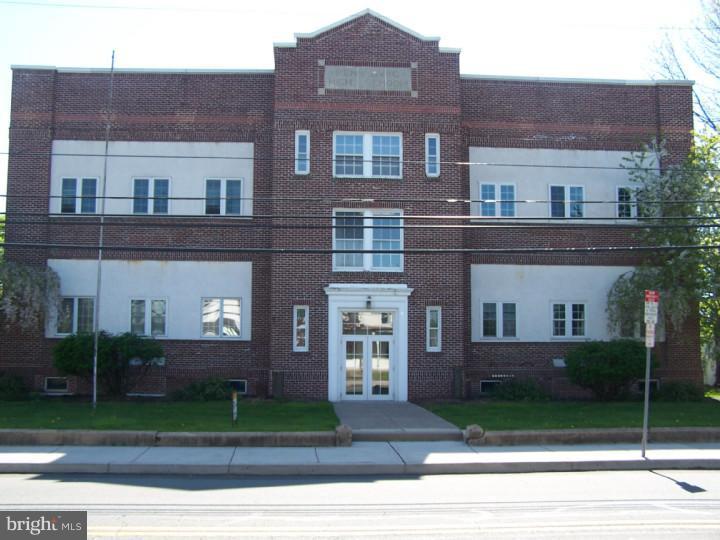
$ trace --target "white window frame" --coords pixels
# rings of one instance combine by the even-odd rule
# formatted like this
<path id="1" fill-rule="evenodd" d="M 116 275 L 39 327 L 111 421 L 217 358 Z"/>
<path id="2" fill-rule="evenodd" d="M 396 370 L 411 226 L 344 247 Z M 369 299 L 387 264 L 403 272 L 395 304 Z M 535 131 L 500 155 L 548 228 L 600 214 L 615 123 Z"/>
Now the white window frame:
<path id="1" fill-rule="evenodd" d="M 583 340 L 587 339 L 588 333 L 588 303 L 585 301 L 565 301 L 555 300 L 550 302 L 550 335 L 552 340 Z M 572 305 L 584 305 L 583 312 L 584 316 L 583 321 L 583 329 L 584 331 L 582 335 L 572 335 L 572 324 L 573 320 L 572 313 Z M 565 326 L 563 335 L 554 335 L 554 305 L 565 305 Z"/>
<path id="2" fill-rule="evenodd" d="M 295 175 L 309 175 L 310 171 L 310 130 L 295 130 Z M 299 142 L 301 137 L 306 137 L 306 151 L 305 156 L 301 155 Z M 305 166 L 304 171 L 301 166 L 304 162 Z"/>
<path id="3" fill-rule="evenodd" d="M 363 244 L 362 251 L 371 251 L 373 248 L 373 233 L 375 229 L 373 227 L 375 218 L 395 218 L 400 220 L 399 229 L 400 236 L 399 240 L 400 244 L 400 249 L 404 249 L 404 224 L 403 211 L 399 209 L 367 209 L 345 208 L 337 208 L 333 210 L 333 225 L 336 225 L 336 214 L 339 212 L 351 212 L 362 213 L 362 216 L 356 216 L 363 221 Z M 363 259 L 363 265 L 354 267 L 340 266 L 336 264 L 336 254 L 333 254 L 332 261 L 332 265 L 333 272 L 354 272 L 361 271 L 384 272 L 404 272 L 404 254 L 399 254 L 399 267 L 377 267 L 373 266 L 373 255 L 376 253 L 362 253 Z M 333 250 L 337 249 L 336 246 L 336 228 L 333 227 L 332 242 Z"/>
<path id="4" fill-rule="evenodd" d="M 516 183 L 508 182 L 503 182 L 499 183 L 479 180 L 477 185 L 478 193 L 478 212 L 479 216 L 485 219 L 513 219 L 517 217 L 517 205 L 515 201 L 517 200 L 517 187 Z M 489 202 L 484 204 L 492 204 L 494 209 L 494 215 L 485 215 L 483 208 L 483 198 L 482 189 L 484 185 L 490 185 L 494 186 L 495 196 L 492 203 Z M 507 186 L 513 187 L 513 198 L 512 200 L 513 216 L 502 216 L 502 202 L 511 202 L 502 200 L 502 188 Z"/>
<path id="5" fill-rule="evenodd" d="M 129 317 L 129 332 L 132 332 L 132 301 L 145 301 L 144 316 L 144 329 L 143 333 L 135 335 L 156 338 L 167 337 L 168 333 L 168 303 L 167 298 L 161 297 L 131 297 L 129 301 L 130 308 Z M 161 334 L 152 334 L 152 302 L 161 301 L 165 303 L 164 332 Z"/>
<path id="6" fill-rule="evenodd" d="M 425 136 L 425 172 L 427 177 L 432 178 L 440 177 L 441 167 L 440 135 L 437 133 L 427 133 Z M 430 153 L 430 139 L 435 140 L 436 153 L 433 157 Z M 435 165 L 436 171 L 432 173 L 430 169 L 431 165 Z"/>
<path id="7" fill-rule="evenodd" d="M 309 321 L 310 317 L 308 305 L 293 305 L 293 352 L 309 352 Z M 305 311 L 305 346 L 297 346 L 298 331 L 300 327 L 298 325 L 298 311 L 302 309 Z"/>
<path id="8" fill-rule="evenodd" d="M 585 206 L 586 196 L 585 186 L 576 184 L 556 184 L 548 184 L 548 214 L 551 219 L 581 219 L 586 217 L 586 210 Z M 552 195 L 552 187 L 562 187 L 564 190 L 563 198 L 564 208 L 564 216 L 552 216 L 552 209 L 553 204 Z M 581 206 L 582 216 L 570 216 L 573 202 L 570 199 L 570 190 L 573 188 L 578 188 L 582 190 L 582 199 Z"/>
<path id="9" fill-rule="evenodd" d="M 403 138 L 402 133 L 392 132 L 365 132 L 335 131 L 333 134 L 333 149 L 332 172 L 334 178 L 361 178 L 384 179 L 394 179 L 398 180 L 403 178 Z M 373 136 L 393 136 L 399 138 L 399 173 L 397 176 L 393 175 L 372 175 L 373 156 L 372 141 Z M 363 136 L 363 174 L 358 175 L 336 174 L 337 146 L 337 136 L 343 136 L 341 135 L 358 136 Z"/>
<path id="10" fill-rule="evenodd" d="M 59 213 L 63 215 L 98 215 L 98 202 L 101 196 L 98 190 L 99 188 L 99 180 L 97 177 L 89 176 L 80 176 L 76 177 L 66 176 L 60 178 L 60 202 Z M 94 204 L 94 208 L 92 212 L 82 212 L 82 202 L 85 197 L 82 194 L 82 187 L 85 180 L 93 180 L 95 183 L 95 197 L 87 197 L 93 200 Z M 75 184 L 74 207 L 73 212 L 63 212 L 63 200 L 65 197 L 63 194 L 63 186 L 66 180 L 73 180 Z"/>
<path id="11" fill-rule="evenodd" d="M 245 208 L 244 193 L 245 186 L 243 178 L 232 178 L 210 177 L 206 177 L 204 183 L 203 215 L 208 216 L 243 216 Z M 208 189 L 207 191 L 208 181 L 220 181 L 220 214 L 207 213 Z M 227 211 L 227 181 L 240 181 L 240 189 L 239 212 L 228 214 Z"/>
<path id="12" fill-rule="evenodd" d="M 134 176 L 131 181 L 131 187 L 132 197 L 130 201 L 130 214 L 135 215 L 157 215 L 161 216 L 171 214 L 171 179 L 167 176 Z M 155 183 L 159 180 L 164 180 L 168 182 L 167 206 L 167 212 L 155 212 Z M 148 180 L 148 191 L 147 202 L 148 208 L 147 212 L 135 212 L 135 200 L 138 199 L 142 200 L 142 198 L 136 196 L 135 189 L 135 182 L 138 180 Z"/>
<path id="13" fill-rule="evenodd" d="M 43 393 L 50 395 L 66 395 L 70 393 L 69 386 L 69 381 L 68 377 L 60 376 L 45 376 L 43 383 Z M 63 379 L 65 382 L 65 390 L 52 390 L 48 389 L 48 379 Z"/>
<path id="14" fill-rule="evenodd" d="M 202 296 L 200 304 L 200 339 L 211 340 L 243 340 L 243 327 L 242 327 L 244 318 L 243 311 L 244 305 L 242 297 L 220 296 Z M 203 308 L 205 300 L 216 300 L 216 299 L 220 301 L 219 330 L 219 336 L 205 335 L 203 325 Z M 227 336 L 223 335 L 224 304 L 226 300 L 237 300 L 239 303 L 239 336 Z"/>
<path id="15" fill-rule="evenodd" d="M 62 296 L 57 306 L 56 317 L 54 323 L 53 333 L 57 336 L 66 336 L 78 333 L 79 301 L 81 299 L 93 299 L 93 325 L 94 327 L 95 307 L 95 296 Z M 62 307 L 62 301 L 68 299 L 73 299 L 73 311 L 71 331 L 67 333 L 58 331 L 58 325 L 60 321 L 60 315 L 59 311 Z"/>
<path id="16" fill-rule="evenodd" d="M 426 306 L 426 352 L 442 352 L 442 306 Z M 437 312 L 437 345 L 431 345 L 431 312 Z"/>
<path id="17" fill-rule="evenodd" d="M 227 379 L 228 384 L 229 383 L 243 383 L 244 387 L 242 391 L 238 390 L 238 394 L 241 395 L 247 395 L 248 386 L 247 379 Z"/>
<path id="18" fill-rule="evenodd" d="M 628 219 L 637 219 L 637 213 L 638 213 L 636 192 L 637 188 L 626 185 L 618 185 L 616 188 L 616 218 L 625 220 Z M 620 202 L 620 189 L 627 189 L 630 193 L 630 202 Z M 620 216 L 620 205 L 630 205 L 630 216 Z"/>
<path id="19" fill-rule="evenodd" d="M 487 301 L 483 300 L 480 303 L 480 335 L 482 340 L 500 340 L 504 341 L 511 340 L 518 340 L 519 333 L 518 316 L 518 302 L 514 301 L 490 300 Z M 504 304 L 511 304 L 515 305 L 515 336 L 504 336 Z M 484 335 L 485 328 L 484 321 L 484 304 L 494 304 L 496 317 L 495 324 L 495 335 Z"/>

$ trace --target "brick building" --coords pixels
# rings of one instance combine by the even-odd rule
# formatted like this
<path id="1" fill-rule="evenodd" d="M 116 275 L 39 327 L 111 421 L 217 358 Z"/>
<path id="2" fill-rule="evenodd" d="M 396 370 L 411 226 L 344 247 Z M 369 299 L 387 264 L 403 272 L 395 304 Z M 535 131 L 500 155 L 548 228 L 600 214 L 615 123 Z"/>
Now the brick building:
<path id="1" fill-rule="evenodd" d="M 477 395 L 506 377 L 534 377 L 557 397 L 577 394 L 564 375 L 562 355 L 581 340 L 613 338 L 605 312 L 607 291 L 617 277 L 638 263 L 635 254 L 619 253 L 502 253 L 506 248 L 554 248 L 634 245 L 635 207 L 622 160 L 653 138 L 667 141 L 668 163 L 680 160 L 689 147 L 692 124 L 691 84 L 684 82 L 502 78 L 459 74 L 459 51 L 440 48 L 437 38 L 423 37 L 369 10 L 311 34 L 298 34 L 293 44 L 276 44 L 274 71 L 115 70 L 107 169 L 104 158 L 110 70 L 13 67 L 7 241 L 52 245 L 7 249 L 7 257 L 52 267 L 61 277 L 62 304 L 37 335 L 5 335 L 0 369 L 22 374 L 38 389 L 83 392 L 83 382 L 58 378 L 52 367 L 50 348 L 63 335 L 93 328 L 100 215 L 105 215 L 99 327 L 115 333 L 131 331 L 162 339 L 166 355 L 138 393 L 163 394 L 192 380 L 215 376 L 246 381 L 247 393 L 321 399 L 419 399 Z M 661 349 L 658 377 L 701 381 L 697 324 L 691 324 L 680 334 L 668 335 Z M 412 252 L 426 247 L 456 251 L 432 254 Z M 472 214 L 472 221 L 445 217 Z"/>

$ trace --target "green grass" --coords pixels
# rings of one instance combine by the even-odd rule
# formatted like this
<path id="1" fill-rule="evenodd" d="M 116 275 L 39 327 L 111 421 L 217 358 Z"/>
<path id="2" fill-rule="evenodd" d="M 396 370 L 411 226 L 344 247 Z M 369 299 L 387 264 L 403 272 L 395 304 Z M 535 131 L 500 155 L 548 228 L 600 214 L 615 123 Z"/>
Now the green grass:
<path id="1" fill-rule="evenodd" d="M 241 400 L 238 404 L 238 424 L 234 427 L 231 422 L 231 402 L 99 402 L 96 411 L 92 410 L 90 403 L 59 398 L 16 402 L 0 402 L 0 428 L 38 428 L 61 429 L 184 431 L 318 431 L 333 430 L 339 423 L 330 402 L 298 402 L 266 400 Z"/>
<path id="2" fill-rule="evenodd" d="M 720 400 L 720 388 L 711 388 L 706 391 L 705 396 L 705 397 L 710 398 L 717 400 Z"/>
<path id="3" fill-rule="evenodd" d="M 567 401 L 521 402 L 486 401 L 485 400 L 453 403 L 435 403 L 425 404 L 426 408 L 461 428 L 471 424 L 477 424 L 488 430 L 564 429 L 575 428 L 601 428 L 642 427 L 643 402 L 573 402 Z M 683 427 L 720 426 L 720 402 L 710 399 L 699 402 L 650 402 L 650 427 Z"/>

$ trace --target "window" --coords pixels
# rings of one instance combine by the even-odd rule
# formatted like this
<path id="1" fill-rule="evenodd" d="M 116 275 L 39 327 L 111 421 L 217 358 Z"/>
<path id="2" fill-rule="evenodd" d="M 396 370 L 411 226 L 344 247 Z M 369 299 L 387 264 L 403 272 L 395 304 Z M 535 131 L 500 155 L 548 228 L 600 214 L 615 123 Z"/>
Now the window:
<path id="1" fill-rule="evenodd" d="M 138 214 L 146 214 L 150 213 L 157 214 L 168 214 L 169 180 L 158 178 L 136 178 L 133 182 L 133 213 Z"/>
<path id="2" fill-rule="evenodd" d="M 210 338 L 239 338 L 241 335 L 241 300 L 238 298 L 204 298 L 202 301 L 202 336 Z"/>
<path id="3" fill-rule="evenodd" d="M 440 138 L 439 134 L 426 134 L 425 139 L 425 157 L 426 161 L 425 166 L 426 172 L 426 176 L 431 177 L 438 177 L 440 174 Z"/>
<path id="4" fill-rule="evenodd" d="M 94 298 L 90 297 L 63 297 L 60 301 L 57 317 L 57 321 L 56 334 L 63 335 L 77 333 L 90 333 L 94 331 Z"/>
<path id="5" fill-rule="evenodd" d="M 335 133 L 333 149 L 334 177 L 402 178 L 402 138 L 400 134 L 369 134 L 347 133 Z"/>
<path id="6" fill-rule="evenodd" d="M 242 180 L 236 179 L 207 179 L 206 184 L 205 214 L 212 215 L 241 215 L 242 205 Z"/>
<path id="7" fill-rule="evenodd" d="M 167 304 L 165 299 L 131 299 L 130 304 L 130 330 L 132 334 L 157 337 L 166 335 Z"/>
<path id="8" fill-rule="evenodd" d="M 227 381 L 231 387 L 236 389 L 238 394 L 244 395 L 247 394 L 247 379 L 228 379 Z"/>
<path id="9" fill-rule="evenodd" d="M 490 184 L 480 183 L 481 215 L 484 217 L 515 217 L 515 186 L 512 184 Z M 498 203 L 499 205 L 499 214 L 498 211 Z"/>
<path id="10" fill-rule="evenodd" d="M 293 311 L 293 351 L 298 352 L 305 352 L 309 350 L 309 306 L 294 306 Z"/>
<path id="11" fill-rule="evenodd" d="M 584 188 L 581 186 L 550 185 L 550 216 L 554 218 L 580 218 L 584 217 Z"/>
<path id="12" fill-rule="evenodd" d="M 44 389 L 45 393 L 52 394 L 64 394 L 69 392 L 68 379 L 65 377 L 45 377 L 44 382 Z"/>
<path id="13" fill-rule="evenodd" d="M 482 336 L 488 338 L 513 338 L 517 337 L 517 315 L 515 303 L 500 303 L 491 302 L 482 304 Z"/>
<path id="14" fill-rule="evenodd" d="M 310 132 L 306 130 L 299 130 L 295 132 L 295 174 L 300 175 L 305 175 L 309 174 L 310 158 Z"/>
<path id="15" fill-rule="evenodd" d="M 78 182 L 78 178 L 62 178 L 61 213 L 84 213 L 91 214 L 96 212 L 97 182 L 97 178 L 83 178 Z M 78 183 L 80 188 L 80 195 L 78 198 Z"/>
<path id="16" fill-rule="evenodd" d="M 341 270 L 402 271 L 403 258 L 401 253 L 383 253 L 403 250 L 402 221 L 402 213 L 398 211 L 381 211 L 360 210 L 356 211 L 335 211 L 333 245 L 333 250 L 345 250 L 372 251 L 372 253 L 335 253 L 333 258 L 334 270 Z"/>
<path id="17" fill-rule="evenodd" d="M 441 352 L 441 306 L 428 306 L 426 309 L 426 350 L 429 352 Z"/>
<path id="18" fill-rule="evenodd" d="M 629 219 L 636 218 L 638 214 L 637 210 L 637 206 L 635 193 L 635 189 L 625 186 L 619 186 L 617 189 L 617 217 L 623 219 Z"/>
<path id="19" fill-rule="evenodd" d="M 586 333 L 586 305 L 582 303 L 552 303 L 552 337 L 584 337 Z"/>

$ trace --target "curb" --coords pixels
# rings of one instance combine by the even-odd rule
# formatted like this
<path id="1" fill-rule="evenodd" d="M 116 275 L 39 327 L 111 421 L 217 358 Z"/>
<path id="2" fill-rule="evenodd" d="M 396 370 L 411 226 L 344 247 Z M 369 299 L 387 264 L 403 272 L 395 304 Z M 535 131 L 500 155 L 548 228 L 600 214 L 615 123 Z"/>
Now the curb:
<path id="1" fill-rule="evenodd" d="M 720 459 L 634 459 L 628 460 L 557 462 L 512 462 L 478 463 L 412 464 L 330 464 L 288 465 L 218 465 L 208 464 L 186 465 L 154 464 L 119 464 L 107 463 L 85 464 L 49 464 L 27 463 L 0 464 L 0 474 L 134 474 L 239 476 L 252 475 L 316 475 L 320 476 L 379 475 L 416 475 L 557 472 L 603 471 L 636 471 L 660 469 L 670 469 L 720 470 Z"/>
<path id="2" fill-rule="evenodd" d="M 551 445 L 602 444 L 629 443 L 640 443 L 642 436 L 642 430 L 638 428 L 618 428 L 608 429 L 598 428 L 554 430 L 500 431 L 490 431 L 484 432 L 480 426 L 469 426 L 463 433 L 466 442 L 473 446 Z M 649 430 L 648 440 L 653 443 L 664 442 L 691 443 L 714 442 L 720 442 L 720 428 L 709 427 L 705 428 L 654 428 Z"/>
<path id="3" fill-rule="evenodd" d="M 352 437 L 354 441 L 366 441 L 370 442 L 393 441 L 464 441 L 463 432 L 459 428 L 453 429 L 415 429 L 407 428 L 405 429 L 357 429 L 352 431 Z"/>
<path id="4" fill-rule="evenodd" d="M 131 431 L 69 430 L 35 429 L 0 429 L 0 445 L 19 446 L 63 446 L 67 445 L 80 446 L 172 446 L 194 447 L 199 446 L 273 447 L 321 447 L 350 446 L 352 442 L 352 431 L 346 426 L 340 425 L 333 431 L 299 432 L 177 432 Z"/>

